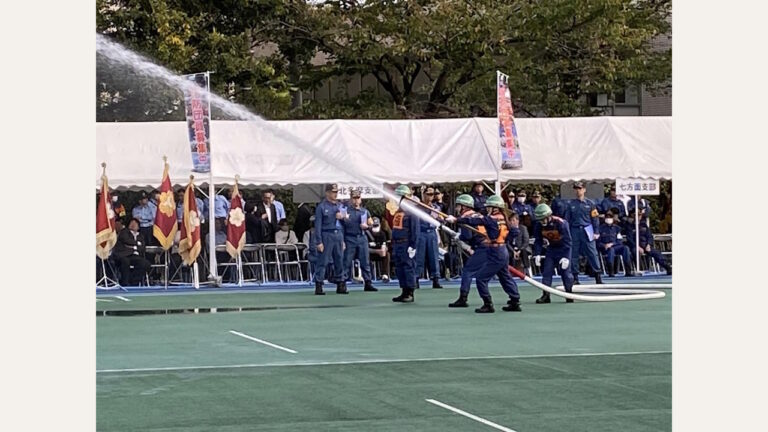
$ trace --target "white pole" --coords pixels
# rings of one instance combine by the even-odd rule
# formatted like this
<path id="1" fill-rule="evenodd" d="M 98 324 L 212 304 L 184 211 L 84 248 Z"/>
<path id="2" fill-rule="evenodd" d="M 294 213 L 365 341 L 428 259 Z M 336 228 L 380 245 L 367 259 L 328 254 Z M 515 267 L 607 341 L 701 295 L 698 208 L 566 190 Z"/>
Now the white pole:
<path id="1" fill-rule="evenodd" d="M 198 264 L 196 260 L 193 264 L 193 276 L 192 274 L 193 280 L 193 285 L 195 289 L 199 289 L 199 275 Z"/>
<path id="2" fill-rule="evenodd" d="M 638 200 L 638 195 L 635 195 L 635 225 L 636 231 L 635 235 L 636 239 L 636 248 L 640 248 L 639 241 L 639 218 L 638 213 L 639 209 Z M 638 250 L 635 250 L 636 260 L 636 269 L 639 274 L 640 272 L 640 257 L 639 259 L 640 254 Z"/>
<path id="3" fill-rule="evenodd" d="M 217 277 L 217 266 L 215 248 L 215 198 L 216 194 L 215 190 L 215 186 L 213 182 L 212 169 L 212 152 L 210 146 L 208 150 L 208 155 L 210 163 L 208 186 L 208 194 L 209 210 L 208 214 L 209 220 L 209 270 L 211 278 L 215 281 Z M 206 71 L 208 96 L 208 110 L 210 118 L 209 127 L 209 135 L 212 127 L 212 116 L 210 100 L 210 71 Z"/>

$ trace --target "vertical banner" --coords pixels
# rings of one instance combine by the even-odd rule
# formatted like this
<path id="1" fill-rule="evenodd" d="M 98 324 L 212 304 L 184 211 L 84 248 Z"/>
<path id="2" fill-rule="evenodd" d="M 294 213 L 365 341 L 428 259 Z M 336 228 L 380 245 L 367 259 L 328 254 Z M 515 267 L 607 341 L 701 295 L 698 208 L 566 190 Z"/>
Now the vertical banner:
<path id="1" fill-rule="evenodd" d="M 515 124 L 510 91 L 508 87 L 508 76 L 497 70 L 497 115 L 499 126 L 499 131 L 501 158 L 501 169 L 518 169 L 522 168 L 522 159 L 517 132 Z"/>
<path id="2" fill-rule="evenodd" d="M 209 72 L 185 75 L 185 78 L 195 85 L 185 86 L 184 91 L 185 106 L 189 140 L 193 163 L 193 172 L 206 173 L 211 171 L 210 156 L 210 122 L 211 120 L 209 108 Z"/>

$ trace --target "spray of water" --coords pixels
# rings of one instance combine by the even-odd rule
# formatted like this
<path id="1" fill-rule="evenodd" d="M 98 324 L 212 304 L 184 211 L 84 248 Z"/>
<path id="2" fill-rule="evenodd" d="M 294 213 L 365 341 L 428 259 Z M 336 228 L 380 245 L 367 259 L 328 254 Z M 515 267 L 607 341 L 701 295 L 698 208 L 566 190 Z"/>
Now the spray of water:
<path id="1" fill-rule="evenodd" d="M 452 235 L 456 233 L 429 216 L 405 199 L 401 201 L 399 196 L 381 186 L 382 182 L 376 178 L 366 175 L 351 164 L 341 164 L 330 157 L 320 148 L 290 133 L 272 125 L 243 106 L 232 102 L 213 93 L 202 89 L 207 93 L 212 105 L 216 107 L 230 117 L 255 123 L 275 138 L 272 145 L 287 145 L 309 153 L 313 156 L 364 184 L 378 191 L 389 199 L 399 203 L 403 208 L 411 214 L 429 223 L 446 231 Z M 111 63 L 129 68 L 135 73 L 164 83 L 179 90 L 183 90 L 196 85 L 182 77 L 117 43 L 111 41 L 104 35 L 96 34 L 96 49 L 98 54 Z M 465 249 L 469 246 L 462 245 Z M 199 91 L 200 87 L 194 87 Z"/>

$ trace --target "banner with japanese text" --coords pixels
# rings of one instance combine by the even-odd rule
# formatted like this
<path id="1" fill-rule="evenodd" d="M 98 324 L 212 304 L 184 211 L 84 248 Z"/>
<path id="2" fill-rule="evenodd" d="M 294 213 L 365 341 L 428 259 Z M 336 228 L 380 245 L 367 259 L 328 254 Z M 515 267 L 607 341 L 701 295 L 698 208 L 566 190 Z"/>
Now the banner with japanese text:
<path id="1" fill-rule="evenodd" d="M 508 86 L 508 76 L 497 70 L 497 115 L 499 127 L 499 132 L 501 159 L 501 169 L 518 169 L 522 168 L 522 159 L 516 127 L 514 121 L 514 115 L 511 100 L 511 93 Z"/>
<path id="2" fill-rule="evenodd" d="M 359 191 L 362 199 L 383 198 L 383 194 L 375 189 L 369 186 L 362 184 L 358 184 L 338 183 L 338 198 L 344 200 L 349 199 L 351 191 Z"/>
<path id="3" fill-rule="evenodd" d="M 187 127 L 193 164 L 193 171 L 203 173 L 210 172 L 211 167 L 210 160 L 210 123 L 211 119 L 209 107 L 209 74 L 206 72 L 184 76 L 187 80 L 195 84 L 184 87 L 184 95 Z"/>
<path id="4" fill-rule="evenodd" d="M 634 178 L 618 178 L 615 183 L 616 193 L 620 195 L 660 195 L 660 189 L 659 180 Z"/>

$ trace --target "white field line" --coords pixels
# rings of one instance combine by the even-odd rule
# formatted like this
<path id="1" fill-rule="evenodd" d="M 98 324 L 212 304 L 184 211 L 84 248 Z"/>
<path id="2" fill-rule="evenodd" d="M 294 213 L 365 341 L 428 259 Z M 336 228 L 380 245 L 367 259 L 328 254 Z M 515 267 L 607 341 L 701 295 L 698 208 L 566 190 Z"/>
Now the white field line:
<path id="1" fill-rule="evenodd" d="M 125 297 L 119 296 L 113 296 L 116 298 L 125 302 L 130 302 L 131 300 Z"/>
<path id="2" fill-rule="evenodd" d="M 424 399 L 428 402 L 435 405 L 449 410 L 453 412 L 469 418 L 471 419 L 505 432 L 516 432 L 516 431 L 497 424 L 485 419 L 451 406 L 443 403 L 439 401 L 431 399 Z"/>
<path id="3" fill-rule="evenodd" d="M 291 349 L 280 346 L 248 335 L 232 330 L 231 329 L 229 333 L 251 340 L 277 349 L 278 349 L 294 354 L 298 352 Z"/>
<path id="4" fill-rule="evenodd" d="M 658 354 L 671 354 L 671 351 L 639 351 L 635 352 L 616 352 L 549 354 L 484 356 L 462 357 L 423 358 L 407 359 L 374 359 L 343 361 L 284 363 L 242 364 L 224 365 L 167 367 L 145 368 L 111 369 L 104 369 L 95 371 L 99 373 L 144 372 L 176 371 L 195 370 L 228 369 L 270 367 L 322 366 L 329 365 L 370 364 L 416 362 L 443 361 L 476 360 L 505 359 L 518 359 L 570 357 L 612 356 Z"/>

